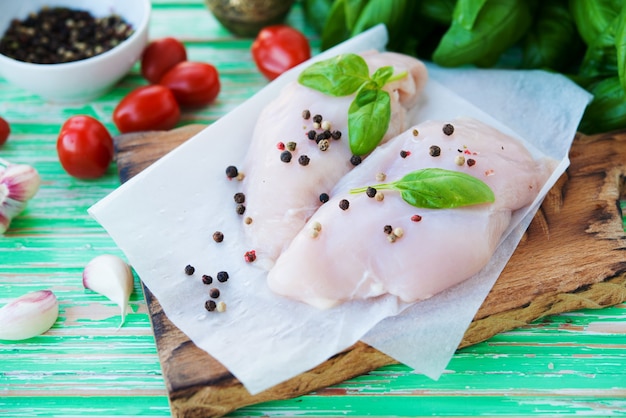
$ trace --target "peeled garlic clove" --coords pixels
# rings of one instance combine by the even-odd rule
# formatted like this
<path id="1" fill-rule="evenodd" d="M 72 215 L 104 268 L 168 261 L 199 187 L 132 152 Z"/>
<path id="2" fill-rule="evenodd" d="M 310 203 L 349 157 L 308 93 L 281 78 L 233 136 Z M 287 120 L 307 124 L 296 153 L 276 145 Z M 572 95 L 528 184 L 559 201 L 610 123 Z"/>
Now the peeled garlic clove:
<path id="1" fill-rule="evenodd" d="M 41 181 L 37 170 L 30 166 L 25 164 L 8 164 L 0 174 L 0 184 L 6 189 L 6 193 L 9 198 L 21 202 L 25 202 L 32 198 L 37 192 L 39 189 Z"/>
<path id="2" fill-rule="evenodd" d="M 43 333 L 50 329 L 55 322 L 58 316 L 58 300 L 52 291 L 48 290 L 41 290 L 28 293 L 20 297 L 13 300 L 0 309 L 0 340 L 22 340 L 34 337 Z"/>
<path id="3" fill-rule="evenodd" d="M 129 265 L 122 259 L 113 255 L 105 254 L 96 257 L 89 262 L 84 269 L 83 274 L 83 283 L 84 287 L 103 295 L 119 305 L 121 310 L 121 320 L 120 327 L 123 325 L 127 311 L 129 299 L 133 289 L 133 275 Z"/>

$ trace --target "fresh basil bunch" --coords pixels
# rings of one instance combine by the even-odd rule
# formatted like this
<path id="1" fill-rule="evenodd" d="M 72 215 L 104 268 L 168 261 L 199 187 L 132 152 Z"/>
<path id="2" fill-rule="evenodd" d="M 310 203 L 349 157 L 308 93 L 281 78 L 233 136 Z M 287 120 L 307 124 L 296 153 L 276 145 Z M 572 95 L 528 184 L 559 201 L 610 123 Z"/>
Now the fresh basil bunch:
<path id="1" fill-rule="evenodd" d="M 390 35 L 389 49 L 410 54 L 443 66 L 456 66 L 473 65 L 480 67 L 518 68 L 537 68 L 563 73 L 594 94 L 594 101 L 585 113 L 579 129 L 588 134 L 615 129 L 626 128 L 626 31 L 626 1 L 622 0 L 302 0 L 305 14 L 320 32 L 322 49 L 326 49 L 380 23 L 386 24 Z M 622 93 L 616 92 L 616 86 L 621 87 Z"/>

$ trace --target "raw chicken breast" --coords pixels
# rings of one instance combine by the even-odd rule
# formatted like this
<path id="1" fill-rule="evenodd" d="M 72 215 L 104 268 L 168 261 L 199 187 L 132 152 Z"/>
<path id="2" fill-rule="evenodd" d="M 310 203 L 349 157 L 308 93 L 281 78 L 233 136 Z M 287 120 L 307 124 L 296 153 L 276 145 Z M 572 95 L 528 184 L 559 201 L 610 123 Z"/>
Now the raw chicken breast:
<path id="1" fill-rule="evenodd" d="M 464 119 L 451 122 L 454 132 L 450 135 L 443 133 L 444 122 L 426 122 L 412 128 L 375 150 L 364 163 L 347 174 L 333 190 L 331 199 L 318 210 L 279 258 L 268 276 L 269 287 L 276 293 L 322 308 L 328 308 L 349 300 L 373 298 L 385 294 L 394 295 L 406 303 L 428 298 L 474 275 L 488 263 L 511 219 L 512 212 L 529 204 L 534 200 L 551 171 L 552 165 L 549 160 L 535 160 L 520 142 L 478 121 Z M 424 168 L 440 168 L 467 173 L 485 182 L 495 194 L 495 202 L 452 209 L 425 209 L 412 206 L 403 200 L 400 193 L 394 190 L 378 190 L 377 194 L 384 193 L 382 202 L 363 193 L 353 194 L 350 190 L 398 180 L 409 173 Z M 384 230 L 387 225 L 402 229 L 388 235 Z M 350 202 L 347 210 L 340 209 L 339 202 L 344 199 Z M 380 181 L 380 173 L 384 173 L 387 179 Z"/>
<path id="2" fill-rule="evenodd" d="M 247 156 L 241 168 L 245 175 L 242 191 L 245 195 L 244 228 L 250 247 L 256 249 L 258 266 L 269 268 L 277 257 L 320 205 L 320 194 L 329 192 L 339 179 L 353 167 L 347 135 L 348 110 L 354 96 L 333 97 L 303 86 L 294 81 L 283 89 L 280 95 L 265 108 L 258 120 Z M 381 66 L 394 66 L 394 75 L 406 71 L 408 75 L 385 86 L 391 97 L 391 121 L 383 142 L 407 129 L 407 112 L 415 106 L 420 92 L 428 77 L 424 64 L 414 58 L 394 53 L 369 52 L 362 55 L 368 64 L 371 73 Z M 313 128 L 314 115 L 320 115 L 331 124 L 330 131 L 341 131 L 341 139 L 329 139 L 329 149 L 321 151 L 316 141 L 308 139 L 307 134 Z M 297 144 L 290 162 L 281 161 L 282 146 L 289 147 L 289 141 Z M 311 116 L 307 121 L 302 115 L 303 110 L 308 110 Z M 309 158 L 306 163 L 299 163 L 300 158 Z"/>

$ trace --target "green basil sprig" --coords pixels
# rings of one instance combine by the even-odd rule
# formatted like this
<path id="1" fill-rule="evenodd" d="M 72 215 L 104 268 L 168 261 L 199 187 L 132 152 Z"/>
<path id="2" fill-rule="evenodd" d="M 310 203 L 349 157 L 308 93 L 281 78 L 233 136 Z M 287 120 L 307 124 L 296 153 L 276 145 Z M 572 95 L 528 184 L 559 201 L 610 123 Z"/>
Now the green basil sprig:
<path id="1" fill-rule="evenodd" d="M 373 187 L 379 190 L 393 190 L 400 191 L 403 199 L 414 207 L 434 209 L 454 208 L 487 203 L 493 203 L 495 199 L 494 193 L 486 183 L 470 175 L 460 172 L 437 168 L 428 168 L 411 172 L 395 182 L 379 184 Z M 349 193 L 364 193 L 368 187 L 352 189 Z"/>
<path id="2" fill-rule="evenodd" d="M 370 77 L 368 65 L 363 58 L 356 54 L 348 53 L 315 63 L 310 66 L 301 73 L 298 80 L 300 84 L 328 95 L 339 97 L 357 93 L 348 111 L 348 133 L 351 152 L 356 155 L 366 155 L 375 149 L 382 139 L 388 128 L 391 117 L 390 95 L 382 89 L 385 84 L 406 76 L 406 72 L 393 76 L 393 67 L 387 66 L 379 68 Z"/>

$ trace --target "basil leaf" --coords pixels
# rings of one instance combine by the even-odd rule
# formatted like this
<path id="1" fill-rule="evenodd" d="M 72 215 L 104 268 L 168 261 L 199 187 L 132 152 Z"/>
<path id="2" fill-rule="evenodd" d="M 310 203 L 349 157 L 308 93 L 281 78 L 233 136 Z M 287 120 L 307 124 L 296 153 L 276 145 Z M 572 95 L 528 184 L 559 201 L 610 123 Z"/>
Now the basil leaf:
<path id="1" fill-rule="evenodd" d="M 570 2 L 570 9 L 576 23 L 579 33 L 587 45 L 594 44 L 599 36 L 604 33 L 618 15 L 623 2 L 623 0 L 598 0 L 588 1 L 574 0 Z"/>
<path id="2" fill-rule="evenodd" d="M 377 88 L 370 83 L 361 88 L 358 92 L 348 111 L 348 127 L 349 143 L 351 151 L 354 155 L 366 155 L 376 148 L 386 133 L 391 118 L 390 97 L 386 91 Z"/>
<path id="3" fill-rule="evenodd" d="M 418 5 L 419 10 L 418 15 L 422 16 L 431 21 L 444 25 L 449 26 L 451 23 L 455 5 L 457 0 L 422 0 Z M 426 22 L 420 22 L 421 25 Z"/>
<path id="4" fill-rule="evenodd" d="M 608 78 L 601 78 L 594 83 L 584 86 L 588 91 L 594 95 L 594 99 L 586 108 L 579 126 L 579 130 L 588 135 L 616 130 L 626 126 L 626 94 L 620 83 L 619 77 L 616 76 Z"/>
<path id="5" fill-rule="evenodd" d="M 387 49 L 398 51 L 415 52 L 408 49 L 408 44 L 411 40 L 410 32 L 415 28 L 415 11 L 419 2 L 414 0 L 370 0 L 361 11 L 353 28 L 351 28 L 351 36 L 354 36 L 378 24 L 385 24 L 389 31 L 389 40 L 387 44 Z"/>
<path id="6" fill-rule="evenodd" d="M 354 28 L 365 6 L 368 4 L 369 0 L 345 0 L 346 28 L 347 26 L 348 31 L 352 31 Z"/>
<path id="7" fill-rule="evenodd" d="M 567 71 L 576 62 L 580 62 L 584 53 L 584 44 L 578 33 L 576 26 L 568 6 L 568 0 L 553 0 L 541 3 L 532 27 L 524 39 L 522 68 L 547 68 L 560 71 Z M 562 47 L 568 44 L 567 48 Z"/>
<path id="8" fill-rule="evenodd" d="M 460 172 L 436 168 L 417 170 L 408 174 L 392 184 L 395 189 L 401 191 L 402 198 L 408 203 L 416 207 L 437 209 L 446 208 L 452 208 L 494 202 L 495 198 L 492 190 L 482 181 L 468 174 Z"/>
<path id="9" fill-rule="evenodd" d="M 350 37 L 350 32 L 346 25 L 347 18 L 346 13 L 346 0 L 335 0 L 331 6 L 324 24 L 321 34 L 321 40 L 320 49 L 323 51 L 346 40 Z"/>
<path id="10" fill-rule="evenodd" d="M 344 96 L 349 95 L 355 92 L 365 83 L 370 82 L 368 65 L 363 58 L 357 54 L 347 53 L 325 60 L 314 63 L 303 71 L 300 75 L 298 80 L 300 84 L 329 95 L 336 96 Z"/>
<path id="11" fill-rule="evenodd" d="M 487 0 L 459 0 L 456 5 L 453 12 L 453 19 L 457 21 L 465 30 L 470 31 L 473 27 L 480 12 L 484 7 Z"/>
<path id="12" fill-rule="evenodd" d="M 434 209 L 441 209 L 454 208 L 494 202 L 495 197 L 493 192 L 486 183 L 466 173 L 437 168 L 428 168 L 411 172 L 396 182 L 379 184 L 373 187 L 380 190 L 399 190 L 404 201 L 416 207 Z M 350 193 L 361 193 L 366 191 L 367 187 L 350 190 Z"/>
<path id="13" fill-rule="evenodd" d="M 457 11 L 460 3 L 457 3 L 452 23 L 442 38 L 433 54 L 433 62 L 443 66 L 459 66 L 467 64 L 475 64 L 481 66 L 492 66 L 497 62 L 501 54 L 520 39 L 531 25 L 532 15 L 531 4 L 525 0 L 488 0 L 476 17 L 471 30 L 467 30 Z"/>
<path id="14" fill-rule="evenodd" d="M 378 69 L 372 74 L 371 78 L 378 88 L 382 88 L 385 84 L 390 78 L 393 74 L 394 70 L 392 66 L 385 66 Z"/>

